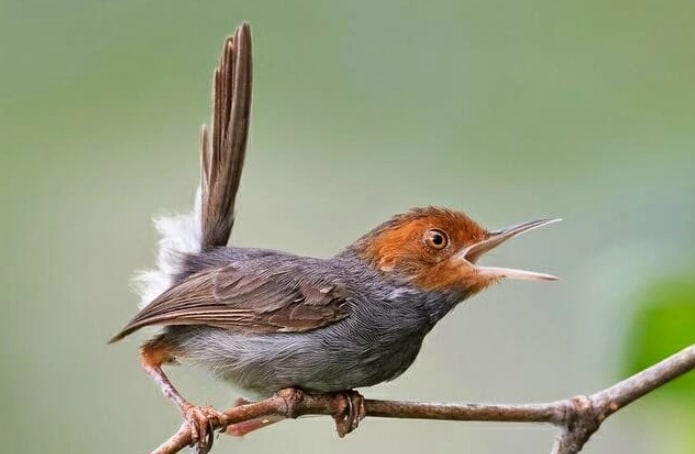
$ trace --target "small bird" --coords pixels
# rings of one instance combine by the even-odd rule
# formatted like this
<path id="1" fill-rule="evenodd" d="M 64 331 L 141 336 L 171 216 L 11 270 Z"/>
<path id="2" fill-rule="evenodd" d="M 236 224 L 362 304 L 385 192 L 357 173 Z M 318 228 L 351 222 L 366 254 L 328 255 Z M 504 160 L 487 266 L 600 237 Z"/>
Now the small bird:
<path id="1" fill-rule="evenodd" d="M 271 250 L 226 246 L 235 220 L 235 202 L 245 155 L 251 100 L 251 34 L 249 24 L 242 24 L 226 42 L 214 76 L 212 131 L 202 128 L 201 182 L 192 214 L 158 219 L 155 224 L 161 235 L 157 269 L 139 276 L 142 309 L 110 342 L 115 342 L 144 327 L 162 326 L 162 332 L 142 346 L 141 358 L 144 369 L 183 413 L 201 453 L 211 446 L 209 419 L 223 417 L 215 410 L 192 405 L 175 389 L 161 368 L 165 363 L 184 362 L 203 366 L 223 380 L 263 398 L 288 387 L 316 393 L 347 392 L 359 408 L 360 395 L 352 390 L 394 379 L 409 368 L 418 355 L 425 335 L 457 304 L 502 279 L 553 280 L 553 275 L 476 264 L 482 255 L 511 238 L 559 219 L 538 220 L 499 230 L 486 230 L 462 212 L 436 207 L 417 208 L 396 216 L 377 226 L 331 258 L 312 258 Z M 355 414 L 341 433 L 350 432 L 364 415 Z M 230 433 L 242 434 L 256 427 L 240 426 Z"/>

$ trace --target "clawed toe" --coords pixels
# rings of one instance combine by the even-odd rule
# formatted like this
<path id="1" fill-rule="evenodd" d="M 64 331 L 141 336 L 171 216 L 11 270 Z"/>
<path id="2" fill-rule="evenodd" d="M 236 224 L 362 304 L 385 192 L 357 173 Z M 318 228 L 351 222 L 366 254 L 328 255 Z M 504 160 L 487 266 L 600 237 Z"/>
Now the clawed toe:
<path id="1" fill-rule="evenodd" d="M 358 427 L 360 422 L 366 415 L 363 396 L 356 391 L 353 390 L 339 393 L 344 399 L 344 405 L 342 409 L 333 416 L 335 421 L 338 434 L 341 438 L 353 431 Z"/>
<path id="2" fill-rule="evenodd" d="M 194 445 L 198 454 L 205 454 L 209 452 L 212 447 L 214 439 L 214 431 L 215 427 L 219 427 L 223 430 L 227 427 L 227 420 L 225 415 L 210 407 L 199 407 L 189 404 L 183 408 L 183 414 L 190 428 L 191 432 L 192 445 Z"/>

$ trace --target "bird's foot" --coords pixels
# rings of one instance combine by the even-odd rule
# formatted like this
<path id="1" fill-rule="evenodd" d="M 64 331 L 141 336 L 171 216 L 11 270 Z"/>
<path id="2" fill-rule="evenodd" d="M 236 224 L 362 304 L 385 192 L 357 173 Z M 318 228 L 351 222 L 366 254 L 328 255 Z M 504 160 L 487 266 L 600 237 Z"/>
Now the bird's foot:
<path id="1" fill-rule="evenodd" d="M 341 438 L 355 430 L 366 415 L 363 395 L 353 390 L 325 394 L 335 401 L 335 411 L 333 416 L 338 434 Z M 288 410 L 288 414 L 284 416 L 270 415 L 228 425 L 225 430 L 226 434 L 239 437 L 287 418 L 294 418 L 293 411 L 294 405 L 303 399 L 304 393 L 300 388 L 286 388 L 277 392 L 276 396 L 285 400 Z M 236 402 L 235 406 L 253 404 L 251 402 L 241 399 Z"/>
<path id="2" fill-rule="evenodd" d="M 366 415 L 364 403 L 364 398 L 358 391 L 350 390 L 335 394 L 342 399 L 341 408 L 333 415 L 336 425 L 337 434 L 342 438 L 356 429 L 361 421 Z"/>
<path id="3" fill-rule="evenodd" d="M 209 452 L 213 444 L 214 438 L 214 428 L 219 426 L 223 432 L 227 426 L 227 419 L 224 414 L 210 407 L 201 407 L 186 403 L 182 408 L 183 415 L 190 428 L 191 432 L 192 445 L 194 445 L 198 454 L 205 454 Z"/>

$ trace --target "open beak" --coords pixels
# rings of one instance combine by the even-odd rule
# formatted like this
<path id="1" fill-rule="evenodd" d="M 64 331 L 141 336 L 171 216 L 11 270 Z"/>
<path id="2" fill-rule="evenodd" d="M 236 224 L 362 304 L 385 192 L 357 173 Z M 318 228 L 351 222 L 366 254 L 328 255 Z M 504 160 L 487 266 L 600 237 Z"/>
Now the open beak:
<path id="1" fill-rule="evenodd" d="M 561 219 L 558 218 L 554 219 L 549 219 L 537 220 L 495 231 L 489 233 L 486 239 L 472 245 L 466 247 L 456 253 L 455 257 L 473 264 L 485 253 L 495 248 L 506 241 L 521 234 L 537 228 L 561 221 Z M 530 271 L 498 267 L 482 266 L 476 265 L 475 267 L 481 277 L 487 277 L 495 279 L 500 279 L 504 278 L 520 280 L 557 280 L 558 278 L 553 275 Z"/>

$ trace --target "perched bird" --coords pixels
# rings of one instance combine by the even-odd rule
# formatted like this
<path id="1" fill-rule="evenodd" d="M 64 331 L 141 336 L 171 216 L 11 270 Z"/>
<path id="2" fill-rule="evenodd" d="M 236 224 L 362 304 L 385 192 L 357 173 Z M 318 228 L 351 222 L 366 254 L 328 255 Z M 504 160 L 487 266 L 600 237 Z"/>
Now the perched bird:
<path id="1" fill-rule="evenodd" d="M 486 230 L 462 212 L 436 207 L 419 208 L 392 217 L 360 238 L 333 257 L 324 260 L 264 249 L 226 247 L 234 221 L 235 200 L 245 155 L 251 99 L 251 37 L 249 25 L 243 23 L 226 42 L 214 77 L 212 131 L 202 130 L 201 182 L 193 214 L 160 219 L 155 223 L 162 235 L 157 268 L 140 276 L 142 309 L 111 341 L 117 341 L 145 326 L 160 325 L 164 331 L 143 345 L 141 355 L 143 367 L 182 412 L 192 430 L 200 452 L 210 448 L 208 419 L 221 416 L 215 410 L 190 405 L 170 382 L 162 370 L 164 364 L 176 362 L 196 363 L 213 371 L 217 376 L 257 395 L 266 396 L 284 388 L 296 387 L 308 392 L 345 392 L 397 378 L 413 363 L 429 330 L 460 302 L 502 279 L 553 280 L 554 276 L 529 271 L 477 265 L 478 258 L 512 237 L 557 220 L 539 220 L 495 231 Z M 361 415 L 356 415 L 344 433 L 355 427 Z"/>

